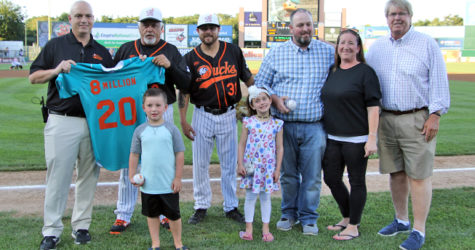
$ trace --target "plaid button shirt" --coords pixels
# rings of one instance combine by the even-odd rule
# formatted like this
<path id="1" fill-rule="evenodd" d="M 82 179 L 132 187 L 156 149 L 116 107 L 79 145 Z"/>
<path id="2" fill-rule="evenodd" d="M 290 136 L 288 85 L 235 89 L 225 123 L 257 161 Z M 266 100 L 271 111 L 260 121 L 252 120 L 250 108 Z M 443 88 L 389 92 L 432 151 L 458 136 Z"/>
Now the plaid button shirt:
<path id="1" fill-rule="evenodd" d="M 334 62 L 334 49 L 332 46 L 313 39 L 307 49 L 303 50 L 290 40 L 282 45 L 271 49 L 268 55 L 264 59 L 256 77 L 255 86 L 268 89 L 270 95 L 275 94 L 280 97 L 287 96 L 297 102 L 297 108 L 293 111 L 287 114 L 282 114 L 274 107 L 272 107 L 272 113 L 277 117 L 285 121 L 306 122 L 315 122 L 321 120 L 323 113 L 323 105 L 320 98 L 321 90 L 329 72 L 331 66 Z"/>
<path id="2" fill-rule="evenodd" d="M 441 110 L 441 113 L 446 113 L 450 104 L 450 98 L 448 80 L 445 64 L 440 49 L 434 39 L 411 28 L 401 39 L 395 40 L 390 36 L 381 38 L 372 44 L 366 56 L 367 63 L 375 70 L 379 78 L 382 92 L 382 108 L 388 110 L 405 111 L 424 107 L 428 107 L 430 113 Z"/>

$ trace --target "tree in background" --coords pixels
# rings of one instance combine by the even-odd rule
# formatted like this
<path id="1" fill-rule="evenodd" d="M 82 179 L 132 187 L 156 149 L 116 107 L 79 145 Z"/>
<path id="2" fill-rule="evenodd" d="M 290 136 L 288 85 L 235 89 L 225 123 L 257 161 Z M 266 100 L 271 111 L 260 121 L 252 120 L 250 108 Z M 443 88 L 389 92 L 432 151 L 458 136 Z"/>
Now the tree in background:
<path id="1" fill-rule="evenodd" d="M 37 30 L 37 21 L 47 21 L 49 17 L 45 16 L 39 16 L 37 17 L 33 17 L 26 20 L 28 41 L 29 46 L 32 42 L 36 42 Z M 218 14 L 220 21 L 220 25 L 232 25 L 233 29 L 233 43 L 237 44 L 238 40 L 238 15 L 236 14 L 235 16 L 224 14 Z M 114 18 L 111 16 L 107 16 L 103 15 L 103 16 L 96 18 L 95 22 L 108 23 L 138 23 L 138 16 L 134 16 L 118 17 Z M 196 24 L 200 15 L 196 14 L 191 16 L 171 17 L 163 18 L 163 22 L 166 24 Z M 59 21 L 68 22 L 68 13 L 64 12 L 58 17 L 52 17 L 51 20 L 53 22 Z M 24 30 L 24 25 L 20 29 Z M 21 33 L 23 37 L 24 31 Z"/>
<path id="2" fill-rule="evenodd" d="M 438 18 L 436 18 L 431 21 L 427 19 L 423 21 L 421 20 L 418 21 L 412 24 L 415 26 L 463 26 L 463 18 L 458 16 L 459 15 L 447 15 L 442 21 Z"/>
<path id="3" fill-rule="evenodd" d="M 0 40 L 24 41 L 24 29 L 25 27 L 23 22 L 24 16 L 21 11 L 21 7 L 7 0 L 0 0 Z"/>

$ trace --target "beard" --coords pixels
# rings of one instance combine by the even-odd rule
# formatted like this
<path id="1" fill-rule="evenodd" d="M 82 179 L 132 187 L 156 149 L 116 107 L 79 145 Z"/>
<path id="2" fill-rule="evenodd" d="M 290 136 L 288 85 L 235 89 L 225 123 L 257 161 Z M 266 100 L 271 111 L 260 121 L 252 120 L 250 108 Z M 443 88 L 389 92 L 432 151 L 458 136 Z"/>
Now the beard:
<path id="1" fill-rule="evenodd" d="M 202 43 L 208 46 L 210 46 L 216 42 L 217 38 L 218 37 L 211 36 L 207 36 L 203 38 Z M 211 39 L 206 39 L 209 37 Z"/>
<path id="2" fill-rule="evenodd" d="M 143 40 L 144 44 L 147 45 L 155 45 L 157 41 L 157 38 L 155 37 L 150 38 L 144 37 Z"/>
<path id="3" fill-rule="evenodd" d="M 299 47 L 307 47 L 310 43 L 312 38 L 309 35 L 308 39 L 307 37 L 299 36 L 301 37 L 296 37 L 295 41 L 301 46 Z"/>

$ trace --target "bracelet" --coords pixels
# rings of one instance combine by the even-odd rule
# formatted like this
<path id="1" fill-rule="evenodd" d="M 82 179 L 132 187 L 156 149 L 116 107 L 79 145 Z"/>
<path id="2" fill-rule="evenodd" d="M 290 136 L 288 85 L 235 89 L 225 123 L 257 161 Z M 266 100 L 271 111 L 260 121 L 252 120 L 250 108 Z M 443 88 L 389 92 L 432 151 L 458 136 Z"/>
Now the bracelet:
<path id="1" fill-rule="evenodd" d="M 369 136 L 377 136 L 377 134 L 375 133 L 369 133 Z"/>
<path id="2" fill-rule="evenodd" d="M 433 115 L 431 114 L 441 117 L 441 114 L 437 112 L 433 112 L 433 113 L 430 114 Z"/>

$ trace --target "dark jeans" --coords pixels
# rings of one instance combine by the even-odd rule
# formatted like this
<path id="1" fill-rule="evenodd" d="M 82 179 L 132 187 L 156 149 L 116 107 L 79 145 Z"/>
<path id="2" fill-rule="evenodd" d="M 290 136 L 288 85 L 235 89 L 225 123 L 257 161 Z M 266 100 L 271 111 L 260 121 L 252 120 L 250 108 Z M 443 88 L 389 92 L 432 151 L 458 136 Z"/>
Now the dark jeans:
<path id="1" fill-rule="evenodd" d="M 365 205 L 367 193 L 365 181 L 365 177 L 368 158 L 363 156 L 365 155 L 364 147 L 365 143 L 355 143 L 343 142 L 327 139 L 327 145 L 323 161 L 323 165 L 324 181 L 329 187 L 333 196 L 338 204 L 343 218 L 350 217 L 350 224 L 357 225 L 360 223 L 363 210 Z M 351 190 L 351 194 L 343 181 L 343 175 L 346 164 Z"/>

